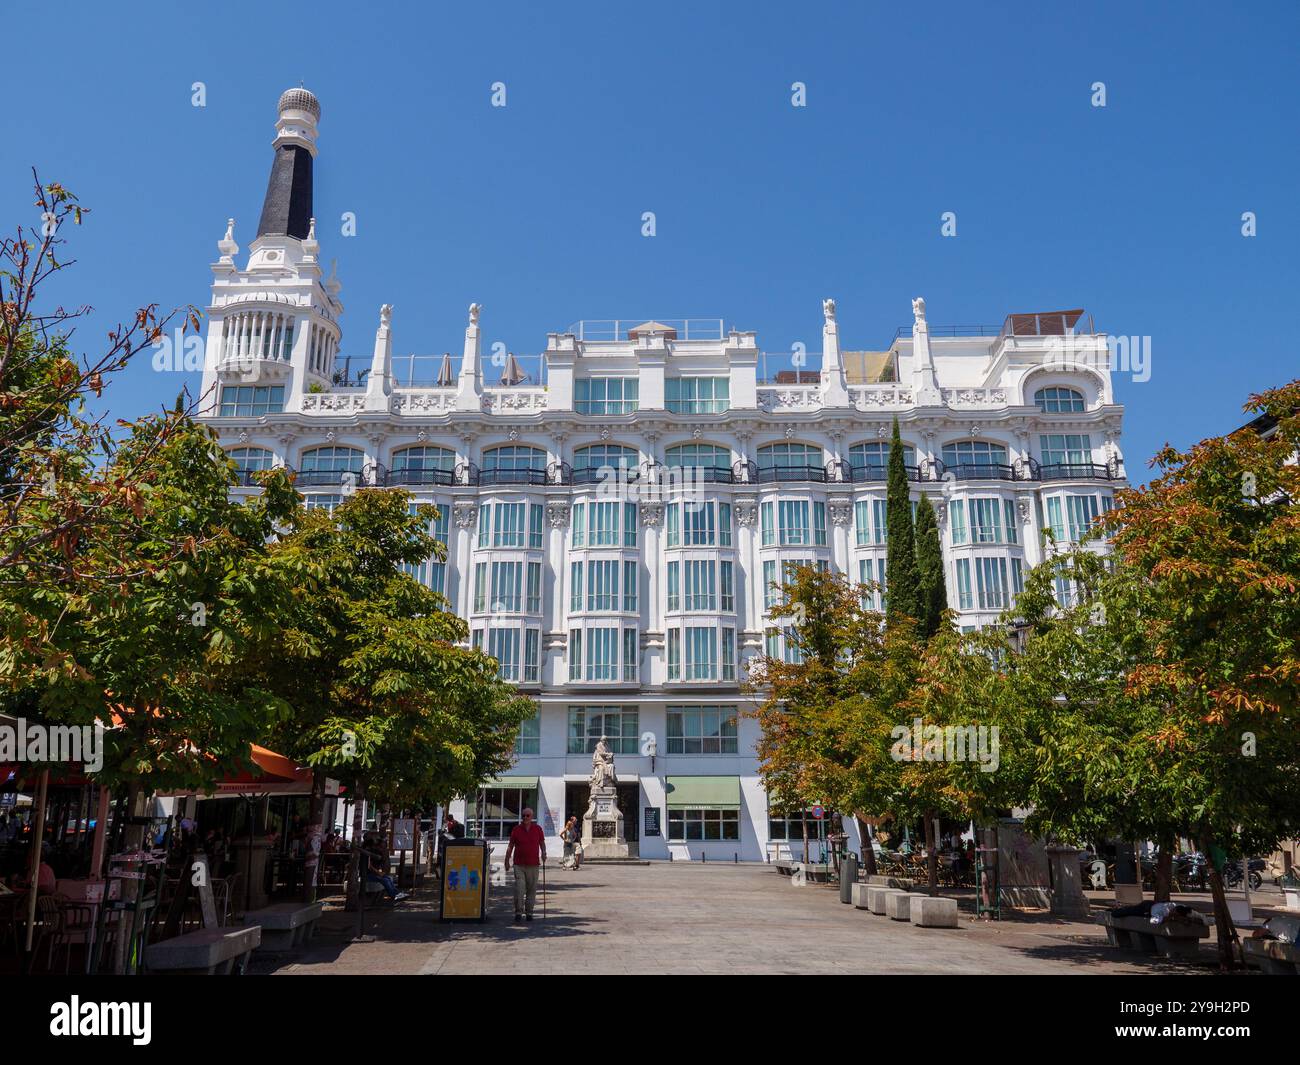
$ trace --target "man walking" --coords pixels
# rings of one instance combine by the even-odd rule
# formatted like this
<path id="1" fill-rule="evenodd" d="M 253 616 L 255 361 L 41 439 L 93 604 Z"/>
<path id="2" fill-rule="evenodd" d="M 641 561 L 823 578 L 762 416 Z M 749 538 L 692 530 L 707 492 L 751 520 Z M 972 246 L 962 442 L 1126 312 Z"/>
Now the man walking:
<path id="1" fill-rule="evenodd" d="M 511 832 L 504 860 L 504 869 L 509 872 L 513 856 L 515 867 L 515 921 L 522 919 L 533 921 L 538 881 L 542 864 L 546 858 L 544 834 L 540 826 L 535 823 L 533 809 L 525 807 L 522 812 L 522 820 Z"/>

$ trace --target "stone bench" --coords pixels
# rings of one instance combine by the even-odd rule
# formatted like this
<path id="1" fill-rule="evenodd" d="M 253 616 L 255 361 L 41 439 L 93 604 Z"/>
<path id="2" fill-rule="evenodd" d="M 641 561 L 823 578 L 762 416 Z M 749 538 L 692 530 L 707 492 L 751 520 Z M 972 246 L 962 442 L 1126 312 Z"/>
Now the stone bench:
<path id="1" fill-rule="evenodd" d="M 1299 973 L 1296 944 L 1273 940 L 1257 938 L 1246 938 L 1241 941 L 1246 966 L 1259 968 L 1264 974 L 1285 975 L 1295 975 Z"/>
<path id="2" fill-rule="evenodd" d="M 907 891 L 899 891 L 885 898 L 885 915 L 893 920 L 906 921 L 911 921 L 911 910 L 915 901 L 919 896 Z"/>
<path id="3" fill-rule="evenodd" d="M 853 906 L 858 909 L 868 909 L 868 892 L 871 886 L 864 884 L 853 884 L 851 893 Z"/>
<path id="4" fill-rule="evenodd" d="M 148 945 L 145 951 L 145 967 L 148 971 L 182 975 L 221 975 L 244 972 L 250 955 L 261 943 L 261 927 L 257 925 L 200 930 Z"/>
<path id="5" fill-rule="evenodd" d="M 881 887 L 872 885 L 867 887 L 866 895 L 867 899 L 867 907 L 871 913 L 879 915 L 886 915 L 886 901 L 891 895 L 907 893 L 895 888 Z"/>
<path id="6" fill-rule="evenodd" d="M 1200 920 L 1191 921 L 1169 917 L 1163 923 L 1153 925 L 1146 916 L 1115 917 L 1111 911 L 1103 911 L 1098 917 L 1098 922 L 1106 928 L 1108 941 L 1111 945 L 1166 957 L 1191 958 L 1199 953 L 1199 940 L 1209 937 L 1209 927 Z"/>
<path id="7" fill-rule="evenodd" d="M 913 879 L 884 875 L 872 875 L 864 878 L 869 885 L 885 887 L 908 891 L 912 890 L 917 885 Z"/>
<path id="8" fill-rule="evenodd" d="M 820 864 L 779 861 L 772 863 L 782 875 L 791 877 L 792 881 L 797 884 L 818 883 L 829 883 L 833 871 L 832 867 Z"/>
<path id="9" fill-rule="evenodd" d="M 275 904 L 246 914 L 245 919 L 248 924 L 261 926 L 262 931 L 259 949 L 272 952 L 290 950 L 312 938 L 323 909 L 323 903 L 319 902 L 308 904 L 297 902 L 285 902 Z"/>
<path id="10" fill-rule="evenodd" d="M 908 915 L 912 924 L 917 927 L 938 928 L 959 928 L 957 899 L 944 897 L 913 894 L 910 898 Z"/>

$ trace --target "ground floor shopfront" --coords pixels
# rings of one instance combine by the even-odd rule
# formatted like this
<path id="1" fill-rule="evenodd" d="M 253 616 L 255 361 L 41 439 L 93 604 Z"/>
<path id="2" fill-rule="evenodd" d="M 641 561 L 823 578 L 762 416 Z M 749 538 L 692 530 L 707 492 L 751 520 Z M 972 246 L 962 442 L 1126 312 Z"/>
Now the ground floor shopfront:
<path id="1" fill-rule="evenodd" d="M 492 840 L 499 854 L 524 805 L 532 807 L 548 839 L 558 835 L 569 816 L 582 817 L 587 808 L 593 749 L 603 735 L 614 755 L 618 784 L 618 802 L 631 852 L 646 859 L 761 862 L 803 856 L 803 812 L 774 809 L 759 777 L 755 749 L 759 733 L 757 722 L 743 716 L 744 698 L 639 697 L 632 699 L 539 699 L 538 715 L 522 729 L 514 766 L 471 796 L 453 803 L 452 812 L 466 823 L 471 834 Z M 820 861 L 832 820 L 828 809 L 820 819 L 807 810 L 811 860 Z M 845 818 L 850 846 L 857 847 L 856 828 Z M 560 852 L 556 837 L 551 853 Z"/>

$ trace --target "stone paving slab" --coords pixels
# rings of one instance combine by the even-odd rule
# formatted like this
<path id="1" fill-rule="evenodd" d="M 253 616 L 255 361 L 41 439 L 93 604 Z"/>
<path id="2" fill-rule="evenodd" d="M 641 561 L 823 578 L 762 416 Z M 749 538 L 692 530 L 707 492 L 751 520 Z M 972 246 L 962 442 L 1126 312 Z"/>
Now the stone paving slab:
<path id="1" fill-rule="evenodd" d="M 792 887 L 788 880 L 766 866 L 655 863 L 645 867 L 589 866 L 575 872 L 548 865 L 547 918 L 542 919 L 540 898 L 535 922 L 512 925 L 512 886 L 492 889 L 487 924 L 437 925 L 429 889 L 397 905 L 367 912 L 367 928 L 376 942 L 352 943 L 356 917 L 328 904 L 317 937 L 291 961 L 254 963 L 254 971 L 289 974 L 654 973 L 940 973 L 1001 974 L 1211 972 L 1215 958 L 1208 947 L 1195 964 L 1153 959 L 1109 947 L 1101 926 L 1049 917 L 982 922 L 963 912 L 958 929 L 919 929 L 840 904 L 837 886 Z"/>

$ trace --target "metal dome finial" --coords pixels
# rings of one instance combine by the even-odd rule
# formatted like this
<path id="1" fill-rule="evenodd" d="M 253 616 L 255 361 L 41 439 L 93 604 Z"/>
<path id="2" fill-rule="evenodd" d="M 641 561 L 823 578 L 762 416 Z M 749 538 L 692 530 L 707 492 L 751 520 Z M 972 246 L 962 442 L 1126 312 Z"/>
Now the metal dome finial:
<path id="1" fill-rule="evenodd" d="M 300 84 L 300 87 L 287 89 L 280 97 L 277 110 L 282 114 L 287 110 L 297 110 L 306 111 L 319 121 L 320 115 L 320 104 L 316 96 Z"/>

